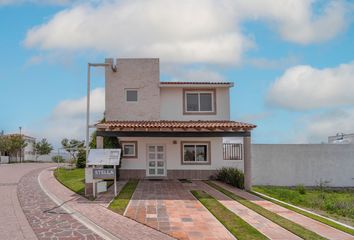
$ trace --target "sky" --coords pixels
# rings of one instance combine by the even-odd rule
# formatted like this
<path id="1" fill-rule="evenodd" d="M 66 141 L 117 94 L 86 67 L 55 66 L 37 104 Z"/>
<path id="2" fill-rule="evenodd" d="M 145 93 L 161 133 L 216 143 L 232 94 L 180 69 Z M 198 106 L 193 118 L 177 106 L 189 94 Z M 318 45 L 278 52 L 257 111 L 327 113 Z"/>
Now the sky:
<path id="1" fill-rule="evenodd" d="M 63 138 L 85 139 L 86 88 L 87 62 L 104 62 L 104 58 L 135 57 L 160 58 L 161 81 L 228 81 L 236 83 L 231 90 L 231 119 L 257 124 L 257 128 L 253 132 L 253 143 L 318 143 L 327 142 L 327 137 L 339 133 L 354 133 L 354 1 L 288 0 L 148 0 L 93 1 L 45 0 L 0 0 L 0 129 L 7 133 L 19 132 L 20 125 L 24 133 L 40 139 L 45 137 L 56 147 Z M 104 109 L 104 73 L 102 69 L 92 69 L 92 79 L 91 118 L 93 123 L 102 118 Z"/>

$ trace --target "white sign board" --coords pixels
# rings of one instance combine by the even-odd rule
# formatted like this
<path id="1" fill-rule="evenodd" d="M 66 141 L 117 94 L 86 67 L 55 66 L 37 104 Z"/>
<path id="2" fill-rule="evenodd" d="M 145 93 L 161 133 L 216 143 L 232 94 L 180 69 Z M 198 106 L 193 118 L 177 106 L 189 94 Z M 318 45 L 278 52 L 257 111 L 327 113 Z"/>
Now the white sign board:
<path id="1" fill-rule="evenodd" d="M 91 149 L 89 152 L 88 158 L 87 165 L 119 165 L 120 163 L 121 149 Z"/>

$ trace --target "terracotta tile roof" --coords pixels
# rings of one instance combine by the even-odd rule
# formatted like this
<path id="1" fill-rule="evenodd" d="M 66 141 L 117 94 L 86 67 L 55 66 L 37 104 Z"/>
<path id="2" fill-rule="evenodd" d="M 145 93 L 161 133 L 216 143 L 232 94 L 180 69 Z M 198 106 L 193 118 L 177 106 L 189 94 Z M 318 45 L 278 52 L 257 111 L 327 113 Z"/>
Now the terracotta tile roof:
<path id="1" fill-rule="evenodd" d="M 112 129 L 133 128 L 131 129 L 138 128 L 145 128 L 149 129 L 154 128 L 167 128 L 180 129 L 185 131 L 189 129 L 205 129 L 214 130 L 221 129 L 219 130 L 238 131 L 246 131 L 251 130 L 257 126 L 252 124 L 247 123 L 232 121 L 219 121 L 221 120 L 213 121 L 204 121 L 200 120 L 196 121 L 173 121 L 161 120 L 159 121 L 109 121 L 96 124 L 97 129 L 98 128 Z"/>
<path id="2" fill-rule="evenodd" d="M 229 85 L 234 83 L 230 82 L 191 82 L 183 81 L 177 82 L 177 81 L 175 82 L 172 81 L 168 82 L 160 82 L 160 84 L 167 85 L 179 85 L 188 84 L 195 85 L 199 85 L 203 84 L 203 85 L 207 84 L 212 85 Z"/>

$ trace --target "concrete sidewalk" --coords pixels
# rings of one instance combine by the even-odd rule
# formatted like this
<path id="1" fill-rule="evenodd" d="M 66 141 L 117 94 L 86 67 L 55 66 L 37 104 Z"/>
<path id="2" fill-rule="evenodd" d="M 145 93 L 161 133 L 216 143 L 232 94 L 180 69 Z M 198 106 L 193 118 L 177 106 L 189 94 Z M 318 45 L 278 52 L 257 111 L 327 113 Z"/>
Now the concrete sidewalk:
<path id="1" fill-rule="evenodd" d="M 130 240 L 171 240 L 173 238 L 165 234 L 120 215 L 111 211 L 104 206 L 107 204 L 96 203 L 85 198 L 71 191 L 57 181 L 53 175 L 53 169 L 44 169 L 38 178 L 42 184 L 42 187 L 51 195 L 58 199 L 62 202 L 64 207 L 67 207 L 85 219 L 82 221 L 89 221 L 89 223 L 98 226 L 93 231 L 99 231 L 103 230 L 107 235 L 111 234 L 115 239 Z M 105 237 L 109 239 L 109 236 Z"/>
<path id="2" fill-rule="evenodd" d="M 290 220 L 328 239 L 333 240 L 354 240 L 354 236 L 336 229 L 332 227 L 317 221 L 278 205 L 247 192 L 217 181 L 214 181 L 214 183 L 233 193 L 254 203 L 285 218 Z"/>

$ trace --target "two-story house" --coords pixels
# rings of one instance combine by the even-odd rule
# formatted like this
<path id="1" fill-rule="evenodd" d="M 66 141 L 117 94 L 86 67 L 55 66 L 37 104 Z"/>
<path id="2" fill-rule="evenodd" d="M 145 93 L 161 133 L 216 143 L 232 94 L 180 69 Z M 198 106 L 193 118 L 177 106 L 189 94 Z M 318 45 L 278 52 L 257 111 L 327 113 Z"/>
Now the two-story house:
<path id="1" fill-rule="evenodd" d="M 219 169 L 223 167 L 236 167 L 245 171 L 245 185 L 250 184 L 250 142 L 251 130 L 257 126 L 230 120 L 230 89 L 234 84 L 230 82 L 160 82 L 159 59 L 116 59 L 117 72 L 112 71 L 111 67 L 106 67 L 105 74 L 105 122 L 96 124 L 97 134 L 97 147 L 103 147 L 103 137 L 117 137 L 122 148 L 122 156 L 120 174 L 120 178 L 157 178 L 180 179 L 207 179 Z M 105 63 L 112 63 L 113 59 L 107 59 Z"/>

